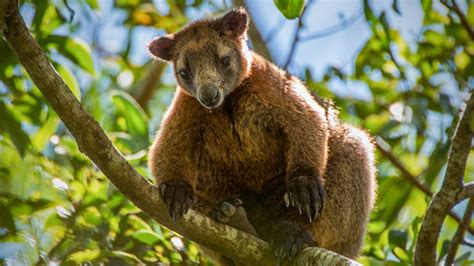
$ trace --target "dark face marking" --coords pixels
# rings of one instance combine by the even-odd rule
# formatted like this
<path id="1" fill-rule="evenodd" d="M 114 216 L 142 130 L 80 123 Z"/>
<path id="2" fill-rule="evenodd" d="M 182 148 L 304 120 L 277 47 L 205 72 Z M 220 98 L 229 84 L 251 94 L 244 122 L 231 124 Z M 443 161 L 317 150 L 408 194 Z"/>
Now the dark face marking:
<path id="1" fill-rule="evenodd" d="M 179 56 L 175 66 L 175 70 L 178 81 L 183 88 L 192 95 L 205 107 L 211 109 L 220 106 L 228 94 L 239 85 L 239 81 L 243 68 L 240 58 L 239 50 L 232 46 L 232 43 L 226 45 L 225 41 L 221 41 L 215 44 L 205 42 L 198 47 L 194 47 L 184 50 Z"/>
<path id="2" fill-rule="evenodd" d="M 245 10 L 241 8 L 230 11 L 220 18 L 198 21 L 190 24 L 180 31 L 176 33 L 156 38 L 149 44 L 149 50 L 152 56 L 166 61 L 173 62 L 175 74 L 180 87 L 193 96 L 205 107 L 209 109 L 219 107 L 223 102 L 225 97 L 237 87 L 249 71 L 252 57 L 245 42 L 248 25 L 248 16 Z"/>

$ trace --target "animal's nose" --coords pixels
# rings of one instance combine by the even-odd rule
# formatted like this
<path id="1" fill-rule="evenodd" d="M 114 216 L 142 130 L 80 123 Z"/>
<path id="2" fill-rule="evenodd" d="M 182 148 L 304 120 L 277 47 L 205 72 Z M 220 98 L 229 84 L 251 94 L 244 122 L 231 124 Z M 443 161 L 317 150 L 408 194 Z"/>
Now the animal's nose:
<path id="1" fill-rule="evenodd" d="M 211 108 L 216 107 L 220 100 L 220 94 L 218 89 L 214 86 L 204 86 L 198 93 L 198 97 L 201 104 L 208 108 Z"/>

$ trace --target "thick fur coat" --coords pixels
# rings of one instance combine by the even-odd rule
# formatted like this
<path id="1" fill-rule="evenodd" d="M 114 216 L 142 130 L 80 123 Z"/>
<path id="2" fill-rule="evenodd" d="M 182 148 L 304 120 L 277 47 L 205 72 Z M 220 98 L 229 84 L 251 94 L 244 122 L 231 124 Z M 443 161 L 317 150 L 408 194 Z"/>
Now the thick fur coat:
<path id="1" fill-rule="evenodd" d="M 376 189 L 373 144 L 365 131 L 339 122 L 330 107 L 323 108 L 312 96 L 302 82 L 248 49 L 244 38 L 248 22 L 246 12 L 241 9 L 232 11 L 220 18 L 195 22 L 177 33 L 157 38 L 148 46 L 152 55 L 172 63 L 177 77 L 178 86 L 174 99 L 165 116 L 149 155 L 149 165 L 172 216 L 178 218 L 185 213 L 197 198 L 216 203 L 228 197 L 240 197 L 248 219 L 258 236 L 273 243 L 277 255 L 288 258 L 296 254 L 299 249 L 309 245 L 316 245 L 353 258 L 359 254 L 370 212 L 373 207 Z"/>

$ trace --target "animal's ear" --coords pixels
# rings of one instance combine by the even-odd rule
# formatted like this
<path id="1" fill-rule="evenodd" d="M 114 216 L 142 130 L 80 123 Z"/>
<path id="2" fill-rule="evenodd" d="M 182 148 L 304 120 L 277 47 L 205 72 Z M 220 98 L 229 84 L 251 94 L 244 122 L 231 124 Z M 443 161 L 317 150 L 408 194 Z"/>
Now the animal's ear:
<path id="1" fill-rule="evenodd" d="M 148 45 L 148 49 L 151 55 L 159 59 L 166 61 L 171 61 L 172 59 L 172 51 L 174 43 L 175 36 L 172 34 L 168 34 L 168 35 L 157 37 L 151 41 Z"/>
<path id="2" fill-rule="evenodd" d="M 243 8 L 238 8 L 240 9 L 235 9 L 228 12 L 221 18 L 222 27 L 225 34 L 226 34 L 232 38 L 236 38 L 242 36 L 247 30 L 249 21 L 247 11 Z"/>

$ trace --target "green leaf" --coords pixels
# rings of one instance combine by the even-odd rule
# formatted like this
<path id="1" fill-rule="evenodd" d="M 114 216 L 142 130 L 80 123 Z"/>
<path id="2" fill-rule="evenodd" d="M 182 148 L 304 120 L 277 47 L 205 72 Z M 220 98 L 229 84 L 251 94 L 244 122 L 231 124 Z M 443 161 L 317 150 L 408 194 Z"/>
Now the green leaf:
<path id="1" fill-rule="evenodd" d="M 111 92 L 112 102 L 116 109 L 118 116 L 122 116 L 125 120 L 127 132 L 132 135 L 133 139 L 137 140 L 139 145 L 138 148 L 146 148 L 148 144 L 148 119 L 146 115 L 142 109 L 130 95 L 122 91 L 115 90 Z"/>
<path id="2" fill-rule="evenodd" d="M 148 245 L 152 245 L 160 240 L 160 238 L 155 232 L 146 230 L 137 230 L 133 235 L 133 237 L 139 241 L 144 243 Z"/>
<path id="3" fill-rule="evenodd" d="M 408 238 L 408 233 L 404 231 L 396 230 L 390 230 L 389 235 L 389 242 L 390 244 L 400 248 L 404 250 L 405 248 L 406 250 L 406 246 Z"/>
<path id="4" fill-rule="evenodd" d="M 302 12 L 304 8 L 305 1 L 303 0 L 274 0 L 275 3 L 277 7 L 284 16 L 289 19 L 294 19 L 301 15 Z"/>
<path id="5" fill-rule="evenodd" d="M 429 13 L 430 9 L 431 11 L 432 5 L 432 0 L 422 0 L 421 2 L 423 11 L 426 13 Z"/>
<path id="6" fill-rule="evenodd" d="M 457 258 L 454 262 L 455 264 L 467 261 L 467 260 L 470 256 L 471 252 L 467 252 Z"/>
<path id="7" fill-rule="evenodd" d="M 16 119 L 16 117 L 11 114 L 7 106 L 2 102 L 0 102 L 0 121 L 2 121 L 0 124 L 0 132 L 5 132 L 9 135 L 11 140 L 20 154 L 24 156 L 27 148 L 31 143 L 30 139 L 27 134 L 23 131 L 21 127 L 21 123 Z"/>
<path id="8" fill-rule="evenodd" d="M 80 102 L 81 99 L 81 93 L 78 81 L 70 69 L 70 68 L 63 64 L 55 64 L 55 67 L 60 75 L 73 93 Z"/>
<path id="9" fill-rule="evenodd" d="M 98 249 L 93 249 L 95 250 L 90 249 L 86 249 L 86 250 L 76 252 L 68 256 L 68 260 L 75 262 L 77 264 L 81 264 L 88 261 L 91 261 L 97 258 L 100 254 L 100 250 Z"/>
<path id="10" fill-rule="evenodd" d="M 93 9 L 94 9 L 98 10 L 100 6 L 99 5 L 98 1 L 96 0 L 86 0 L 87 4 Z"/>
<path id="11" fill-rule="evenodd" d="M 367 22 L 371 23 L 369 24 L 374 24 L 376 21 L 376 17 L 371 7 L 370 8 L 369 0 L 364 0 L 363 4 L 364 8 L 364 14 Z"/>
<path id="12" fill-rule="evenodd" d="M 450 240 L 444 240 L 442 244 L 442 246 L 438 259 L 438 263 L 446 256 L 449 246 L 451 242 Z"/>
<path id="13" fill-rule="evenodd" d="M 50 114 L 48 119 L 46 121 L 41 127 L 33 136 L 31 140 L 33 146 L 36 151 L 40 152 L 45 146 L 49 140 L 50 138 L 55 132 L 59 123 L 59 121 L 58 117 L 54 114 Z"/>
<path id="14" fill-rule="evenodd" d="M 56 6 L 50 1 L 34 1 L 36 6 L 35 14 L 32 23 L 34 27 L 34 32 L 39 36 L 46 36 L 50 34 L 57 28 L 63 24 L 66 20 L 62 17 Z"/>
<path id="15" fill-rule="evenodd" d="M 16 233 L 16 228 L 12 214 L 9 208 L 1 203 L 0 204 L 0 214 L 1 212 L 0 219 L 0 239 L 4 236 L 8 235 L 12 235 Z M 8 230 L 6 231 L 2 230 L 2 228 Z"/>
<path id="16" fill-rule="evenodd" d="M 42 46 L 44 46 L 57 49 L 62 55 L 69 59 L 74 63 L 92 75 L 95 75 L 95 71 L 94 64 L 91 51 L 87 43 L 86 43 L 80 39 L 67 36 L 51 35 L 39 41 Z"/>
<path id="17" fill-rule="evenodd" d="M 123 251 L 115 250 L 117 251 L 112 251 L 110 255 L 113 256 L 121 258 L 127 261 L 130 265 L 134 264 L 137 265 L 141 265 L 143 264 L 141 260 L 136 256 L 130 253 Z"/>

